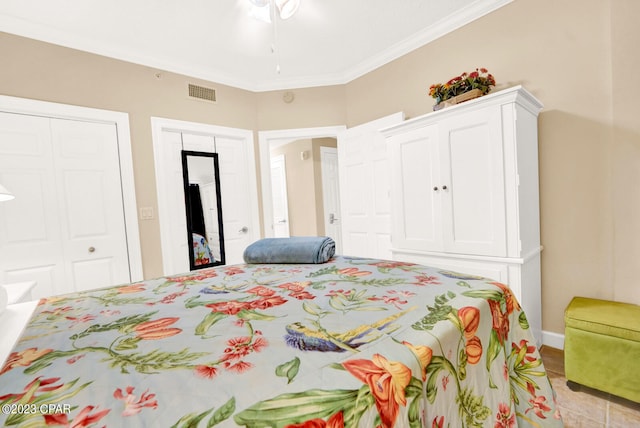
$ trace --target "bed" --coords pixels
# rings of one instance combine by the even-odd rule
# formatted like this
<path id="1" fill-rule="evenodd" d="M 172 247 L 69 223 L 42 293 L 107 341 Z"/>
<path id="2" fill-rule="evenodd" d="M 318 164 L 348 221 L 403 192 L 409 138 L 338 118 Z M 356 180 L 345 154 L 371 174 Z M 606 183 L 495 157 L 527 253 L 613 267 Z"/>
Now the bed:
<path id="1" fill-rule="evenodd" d="M 185 427 L 468 427 L 563 426 L 554 395 L 525 316 L 508 287 L 488 279 L 402 262 L 337 256 L 322 264 L 246 264 L 220 267 L 114 287 L 41 299 L 0 371 L 0 423 L 8 426 Z"/>

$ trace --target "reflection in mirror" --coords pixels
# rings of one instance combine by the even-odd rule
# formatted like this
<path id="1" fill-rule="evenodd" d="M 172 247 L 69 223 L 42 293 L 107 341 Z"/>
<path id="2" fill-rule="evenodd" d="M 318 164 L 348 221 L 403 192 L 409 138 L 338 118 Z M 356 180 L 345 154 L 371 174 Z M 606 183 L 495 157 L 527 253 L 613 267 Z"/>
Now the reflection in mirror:
<path id="1" fill-rule="evenodd" d="M 221 204 L 218 154 L 214 153 L 187 151 L 182 151 L 182 159 L 188 241 L 191 249 L 189 256 L 191 270 L 200 269 L 225 264 L 224 240 Z"/>

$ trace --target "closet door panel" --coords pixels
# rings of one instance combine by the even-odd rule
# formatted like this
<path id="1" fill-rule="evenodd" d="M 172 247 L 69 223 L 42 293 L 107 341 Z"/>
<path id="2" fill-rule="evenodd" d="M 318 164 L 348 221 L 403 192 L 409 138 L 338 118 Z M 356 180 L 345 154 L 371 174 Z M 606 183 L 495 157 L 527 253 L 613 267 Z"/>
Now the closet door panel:
<path id="1" fill-rule="evenodd" d="M 62 244 L 69 286 L 78 291 L 110 285 L 129 283 L 130 279 L 125 227 L 123 215 L 124 210 L 122 197 L 116 125 L 76 121 L 51 119 L 53 158 L 61 224 Z"/>
<path id="2" fill-rule="evenodd" d="M 0 113 L 0 182 L 17 197 L 13 200 L 0 204 L 0 281 L 8 283 L 37 280 L 38 284 L 33 293 L 35 298 L 64 292 L 65 276 L 64 258 L 60 246 L 61 235 L 57 194 L 54 169 L 52 162 L 51 139 L 49 119 L 40 117 L 9 113 Z"/>
<path id="3" fill-rule="evenodd" d="M 504 189 L 504 166 L 499 110 L 494 108 L 487 108 L 444 121 L 441 125 L 442 163 L 449 168 L 442 175 L 443 201 L 443 221 L 445 251 L 454 253 L 501 256 L 506 256 L 505 208 Z"/>

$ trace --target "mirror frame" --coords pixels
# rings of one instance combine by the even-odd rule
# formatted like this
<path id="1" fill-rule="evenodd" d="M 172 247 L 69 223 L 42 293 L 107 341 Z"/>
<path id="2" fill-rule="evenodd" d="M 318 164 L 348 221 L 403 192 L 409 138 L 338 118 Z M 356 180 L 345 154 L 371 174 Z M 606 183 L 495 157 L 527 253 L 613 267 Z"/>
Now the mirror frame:
<path id="1" fill-rule="evenodd" d="M 216 153 L 182 150 L 181 152 L 183 176 L 183 181 L 185 204 L 185 211 L 187 223 L 187 240 L 189 247 L 189 263 L 191 272 L 192 271 L 226 264 L 223 226 L 220 178 L 218 154 Z M 195 260 L 193 254 L 193 242 L 191 212 L 189 185 L 188 156 L 199 157 L 208 157 L 213 159 L 213 170 L 216 193 L 217 215 L 217 220 L 219 236 L 220 260 L 206 264 L 195 265 Z"/>

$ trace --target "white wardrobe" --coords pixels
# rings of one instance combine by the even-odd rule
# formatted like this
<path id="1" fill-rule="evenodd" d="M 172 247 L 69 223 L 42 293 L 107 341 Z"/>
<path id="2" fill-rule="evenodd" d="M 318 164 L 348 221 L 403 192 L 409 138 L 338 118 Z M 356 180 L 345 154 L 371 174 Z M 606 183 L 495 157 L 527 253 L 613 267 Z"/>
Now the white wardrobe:
<path id="1" fill-rule="evenodd" d="M 448 270 L 487 277 L 509 285 L 523 307 L 536 340 L 541 344 L 541 315 L 540 240 L 538 176 L 538 151 L 537 116 L 543 105 L 520 85 L 448 108 L 411 119 L 382 131 L 389 143 L 391 153 L 392 253 L 395 260 L 415 262 Z"/>

